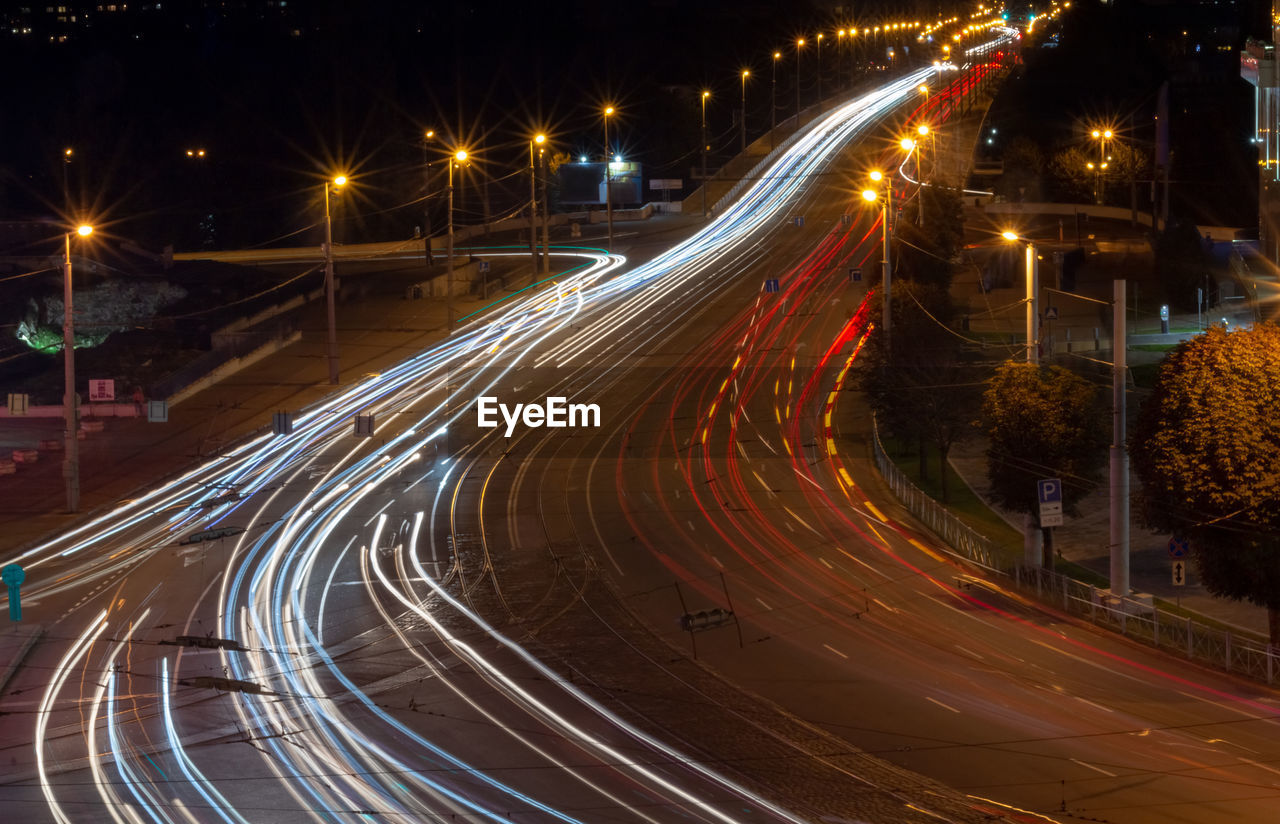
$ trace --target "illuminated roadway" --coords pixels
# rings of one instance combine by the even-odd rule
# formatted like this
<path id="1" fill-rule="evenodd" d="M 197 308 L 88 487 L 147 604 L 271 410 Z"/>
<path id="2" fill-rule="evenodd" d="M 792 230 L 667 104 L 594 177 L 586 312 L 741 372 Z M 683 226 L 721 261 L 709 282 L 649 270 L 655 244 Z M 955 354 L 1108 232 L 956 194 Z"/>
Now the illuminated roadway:
<path id="1" fill-rule="evenodd" d="M 835 392 L 867 331 L 865 292 L 846 272 L 867 264 L 880 230 L 855 204 L 849 183 L 871 164 L 866 150 L 842 154 L 935 73 L 927 69 L 833 112 L 782 153 L 768 175 L 694 237 L 640 267 L 584 250 L 579 268 L 462 326 L 450 341 L 298 415 L 292 435 L 262 436 L 18 559 L 28 570 L 24 598 L 51 630 L 33 656 L 45 678 L 4 705 L 10 769 L 0 799 L 26 821 L 903 821 L 1264 821 L 1274 811 L 1280 770 L 1272 693 L 1188 666 L 1032 608 L 991 586 L 956 590 L 958 568 L 896 516 L 862 454 L 836 433 L 866 429 L 855 394 Z M 477 429 L 474 402 L 482 394 L 527 404 L 555 394 L 602 408 L 601 429 Z M 681 614 L 731 604 L 740 621 L 690 636 L 679 631 Z M 778 713 L 708 672 L 706 665 L 790 711 Z M 227 650 L 171 645 L 179 637 L 234 640 Z M 355 413 L 375 415 L 375 438 L 351 437 Z M 679 654 L 694 639 L 700 663 Z M 952 792 L 893 763 L 956 787 Z"/>

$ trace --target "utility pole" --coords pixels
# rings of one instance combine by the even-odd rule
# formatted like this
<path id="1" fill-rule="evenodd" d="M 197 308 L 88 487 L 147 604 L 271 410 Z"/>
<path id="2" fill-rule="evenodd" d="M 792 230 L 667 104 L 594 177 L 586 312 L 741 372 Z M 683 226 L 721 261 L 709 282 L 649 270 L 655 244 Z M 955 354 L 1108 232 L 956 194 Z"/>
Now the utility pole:
<path id="1" fill-rule="evenodd" d="M 1129 563 L 1129 464 L 1126 445 L 1126 388 L 1127 368 L 1126 281 L 1120 278 L 1113 283 L 1113 441 L 1109 451 L 1110 499 L 1110 575 L 1111 595 L 1125 598 L 1130 592 Z"/>

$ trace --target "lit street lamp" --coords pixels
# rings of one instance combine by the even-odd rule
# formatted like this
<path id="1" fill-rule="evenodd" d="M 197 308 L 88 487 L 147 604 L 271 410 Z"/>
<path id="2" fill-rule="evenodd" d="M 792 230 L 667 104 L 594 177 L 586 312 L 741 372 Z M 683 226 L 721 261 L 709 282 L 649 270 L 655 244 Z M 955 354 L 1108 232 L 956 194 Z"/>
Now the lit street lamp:
<path id="1" fill-rule="evenodd" d="M 615 107 L 607 106 L 604 110 L 605 166 L 605 192 L 608 235 L 608 252 L 613 253 L 613 234 L 611 182 L 611 165 L 612 151 L 609 140 L 609 119 L 615 112 Z M 704 161 L 704 179 L 705 177 L 705 159 Z M 705 203 L 705 190 L 704 192 L 704 205 Z"/>
<path id="2" fill-rule="evenodd" d="M 538 258 L 536 235 L 537 211 L 536 183 L 537 179 L 537 169 L 535 165 L 534 145 L 541 146 L 546 142 L 546 134 L 539 133 L 530 140 L 530 215 L 529 224 L 531 253 L 533 258 L 534 271 L 537 272 Z"/>
<path id="3" fill-rule="evenodd" d="M 746 100 L 745 96 L 746 82 L 750 74 L 749 70 L 743 69 L 741 72 L 742 90 L 741 95 L 740 152 L 745 154 L 746 148 Z"/>
<path id="4" fill-rule="evenodd" d="M 796 130 L 799 130 L 801 105 L 800 84 L 800 63 L 801 51 L 805 43 L 804 38 L 797 39 L 795 79 L 796 91 Z"/>
<path id="5" fill-rule="evenodd" d="M 448 221 L 447 238 L 446 267 L 447 325 L 448 334 L 452 335 L 454 327 L 453 271 L 454 265 L 454 219 L 453 198 L 454 194 L 453 173 L 455 162 L 459 164 L 466 161 L 469 154 L 464 150 L 459 149 L 448 160 L 449 169 L 447 184 L 447 217 Z"/>
<path id="6" fill-rule="evenodd" d="M 1102 173 L 1106 166 L 1106 145 L 1113 137 L 1114 132 L 1110 129 L 1093 129 L 1091 133 L 1092 137 L 1099 141 L 1099 154 L 1097 178 L 1097 204 L 1102 204 L 1105 199 L 1105 181 Z"/>
<path id="7" fill-rule="evenodd" d="M 777 69 L 778 62 L 781 57 L 781 51 L 775 51 L 773 55 L 771 91 L 770 147 L 773 150 L 775 137 L 774 133 L 776 129 L 776 115 L 777 111 L 776 102 L 776 91 Z"/>
<path id="8" fill-rule="evenodd" d="M 816 37 L 817 49 L 817 87 L 819 110 L 821 110 L 822 99 L 822 75 L 821 46 L 823 37 L 823 33 L 818 33 Z"/>
<path id="9" fill-rule="evenodd" d="M 703 218 L 707 218 L 707 151 L 706 120 L 706 102 L 711 93 L 703 89 L 701 96 L 701 168 L 702 214 Z"/>
<path id="10" fill-rule="evenodd" d="M 432 235 L 431 222 L 431 165 L 429 151 L 429 145 L 435 137 L 435 130 L 425 130 L 422 144 L 424 168 L 424 197 L 423 201 L 424 215 L 424 240 L 425 246 L 424 250 L 426 265 L 429 270 L 433 264 L 431 240 Z"/>
<path id="11" fill-rule="evenodd" d="M 325 261 L 325 280 L 327 315 L 327 355 L 329 378 L 329 384 L 334 385 L 339 383 L 338 349 L 336 334 L 336 305 L 332 250 L 331 216 L 329 199 L 331 188 L 336 191 L 345 185 L 348 179 L 340 174 L 331 181 L 326 181 L 324 185 L 325 231 L 324 257 Z"/>
<path id="12" fill-rule="evenodd" d="M 890 239 L 890 218 L 892 206 L 892 184 L 879 170 L 870 172 L 870 179 L 877 184 L 884 183 L 884 194 L 882 202 L 882 237 L 883 241 L 882 260 L 882 324 L 886 358 L 890 350 L 891 308 L 891 275 L 892 269 Z M 875 189 L 867 189 L 862 191 L 862 196 L 868 203 L 874 203 L 881 197 Z"/>
<path id="13" fill-rule="evenodd" d="M 64 238 L 64 317 L 63 321 L 64 353 L 64 396 L 63 401 L 64 423 L 64 459 L 63 470 L 66 486 L 67 509 L 70 514 L 78 512 L 80 493 L 78 447 L 78 412 L 75 393 L 74 335 L 73 320 L 72 285 L 71 232 L 66 232 Z M 94 229 L 88 225 L 81 225 L 75 231 L 81 237 L 88 237 Z"/>
<path id="14" fill-rule="evenodd" d="M 1038 363 L 1038 294 L 1039 288 L 1037 251 L 1033 242 L 1011 231 L 1004 231 L 1001 237 L 1012 242 L 1023 242 L 1025 246 L 1026 318 L 1027 362 L 1033 364 Z"/>

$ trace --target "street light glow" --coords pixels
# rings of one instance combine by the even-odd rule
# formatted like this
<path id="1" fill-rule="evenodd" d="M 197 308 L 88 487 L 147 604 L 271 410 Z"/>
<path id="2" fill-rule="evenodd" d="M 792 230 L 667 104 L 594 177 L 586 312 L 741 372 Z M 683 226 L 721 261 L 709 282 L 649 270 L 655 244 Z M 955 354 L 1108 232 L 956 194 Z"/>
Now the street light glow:
<path id="1" fill-rule="evenodd" d="M 344 186 L 347 182 L 347 177 L 343 175 L 338 175 L 333 179 L 333 183 L 335 187 L 340 187 Z"/>
<path id="2" fill-rule="evenodd" d="M 76 231 L 80 236 L 85 237 L 89 236 L 93 231 L 93 227 L 89 225 L 80 225 Z"/>
<path id="3" fill-rule="evenodd" d="M 880 182 L 883 178 L 883 173 L 878 170 L 872 170 L 869 175 L 870 179 L 875 182 Z"/>
<path id="4" fill-rule="evenodd" d="M 1009 241 L 1016 241 L 1020 239 L 1018 235 L 1014 232 L 1010 231 L 1005 231 L 1000 234 L 1003 238 Z"/>
<path id="5" fill-rule="evenodd" d="M 465 150 L 458 150 L 455 155 L 456 160 L 460 162 L 466 161 L 468 154 Z"/>
<path id="6" fill-rule="evenodd" d="M 869 202 L 873 202 L 877 200 L 877 193 L 871 189 L 867 189 L 862 191 L 862 195 L 863 199 Z"/>
<path id="7" fill-rule="evenodd" d="M 613 115 L 616 109 L 612 106 L 607 106 L 604 111 L 604 115 L 607 117 Z"/>
<path id="8" fill-rule="evenodd" d="M 922 136 L 927 136 L 929 133 L 929 126 L 921 124 L 917 129 L 917 133 Z"/>
<path id="9" fill-rule="evenodd" d="M 534 142 L 540 145 L 544 143 L 547 139 L 546 134 L 538 133 L 534 138 Z"/>
<path id="10" fill-rule="evenodd" d="M 914 140 L 908 137 L 905 137 L 900 141 L 900 145 L 903 150 L 909 152 L 914 149 L 916 144 Z"/>

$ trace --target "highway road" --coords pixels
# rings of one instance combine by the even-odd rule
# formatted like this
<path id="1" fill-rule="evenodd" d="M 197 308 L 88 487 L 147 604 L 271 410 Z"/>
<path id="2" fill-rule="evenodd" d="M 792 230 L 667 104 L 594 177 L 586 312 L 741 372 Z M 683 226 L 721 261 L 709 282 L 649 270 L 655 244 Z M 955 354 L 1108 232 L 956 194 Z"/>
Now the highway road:
<path id="1" fill-rule="evenodd" d="M 24 555 L 27 609 L 50 630 L 4 702 L 1 802 L 28 821 L 735 821 L 1266 821 L 1275 807 L 1280 767 L 1273 694 L 1088 629 L 971 577 L 899 511 L 858 445 L 869 427 L 848 373 L 872 321 L 866 280 L 852 282 L 848 269 L 869 266 L 880 228 L 855 195 L 886 134 L 883 125 L 934 70 L 895 81 L 833 112 L 786 148 L 745 195 L 692 237 L 637 267 L 603 251 L 579 250 L 577 268 L 464 324 L 449 341 L 297 415 L 290 433 L 256 438 Z M 559 397 L 600 407 L 600 427 L 478 426 L 478 398 L 514 405 Z M 686 634 L 679 620 L 713 623 L 729 609 L 738 620 Z M 373 437 L 353 435 L 353 415 L 373 415 Z"/>

